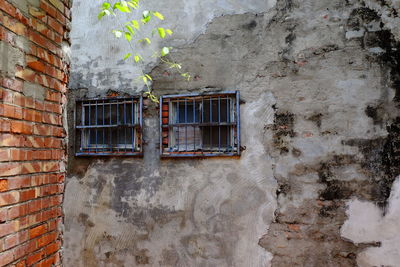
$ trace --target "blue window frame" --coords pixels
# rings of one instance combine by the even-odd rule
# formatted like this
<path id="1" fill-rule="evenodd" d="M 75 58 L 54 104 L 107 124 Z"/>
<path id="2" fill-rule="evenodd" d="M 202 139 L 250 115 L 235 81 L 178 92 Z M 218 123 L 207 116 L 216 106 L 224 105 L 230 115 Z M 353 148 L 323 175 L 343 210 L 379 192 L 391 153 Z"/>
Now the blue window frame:
<path id="1" fill-rule="evenodd" d="M 143 151 L 142 146 L 142 97 L 117 97 L 115 98 L 101 98 L 81 99 L 76 101 L 75 117 L 76 139 L 75 137 L 76 153 L 77 156 L 141 156 Z"/>
<path id="2" fill-rule="evenodd" d="M 235 156 L 240 155 L 240 124 L 239 91 L 230 91 L 227 92 L 178 95 L 172 95 L 162 96 L 160 99 L 161 112 L 160 113 L 160 152 L 162 157 L 197 157 L 220 156 Z"/>

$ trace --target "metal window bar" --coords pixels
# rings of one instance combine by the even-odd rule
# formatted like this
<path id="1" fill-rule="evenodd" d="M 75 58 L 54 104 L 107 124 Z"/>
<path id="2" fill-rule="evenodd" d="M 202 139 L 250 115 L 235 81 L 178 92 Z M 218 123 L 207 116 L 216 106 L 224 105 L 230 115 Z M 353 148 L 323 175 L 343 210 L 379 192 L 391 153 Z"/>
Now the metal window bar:
<path id="1" fill-rule="evenodd" d="M 160 99 L 161 106 L 160 111 L 160 152 L 162 157 L 213 156 L 232 156 L 240 154 L 240 132 L 239 93 L 235 91 L 228 91 L 230 92 L 178 95 L 162 96 Z M 170 120 L 166 123 L 162 121 L 162 103 L 166 101 L 169 103 L 169 111 L 174 119 Z M 163 129 L 169 129 L 168 140 L 168 145 L 163 146 L 162 141 L 162 136 Z M 190 135 L 193 140 L 193 145 L 189 141 L 188 127 L 193 130 L 193 134 Z M 199 147 L 197 147 L 196 130 L 197 128 L 200 134 L 199 141 Z M 190 102 L 192 103 L 193 115 L 189 116 L 189 107 Z M 199 103 L 199 110 L 197 111 L 196 101 Z M 196 112 L 200 112 L 198 121 Z M 221 107 L 225 105 L 226 111 Z M 205 105 L 206 101 L 210 106 Z M 205 114 L 207 110 L 210 114 Z M 184 129 L 184 133 L 179 131 Z M 181 145 L 184 141 L 184 146 Z M 190 117 L 194 120 L 191 121 Z"/>
<path id="2" fill-rule="evenodd" d="M 81 113 L 81 122 L 75 121 L 75 127 L 78 134 L 76 136 L 80 136 L 79 145 L 76 155 L 80 156 L 97 155 L 95 156 L 122 155 L 142 156 L 142 151 L 141 138 L 137 139 L 142 134 L 142 97 L 134 97 L 130 98 L 99 98 L 78 100 L 75 109 L 75 114 Z M 128 119 L 129 109 L 131 106 L 131 120 Z M 135 117 L 139 118 L 136 121 Z M 128 135 L 131 131 L 131 136 Z M 109 118 L 106 117 L 108 113 Z M 108 106 L 108 112 L 106 111 Z"/>
<path id="3" fill-rule="evenodd" d="M 193 136 L 194 134 L 193 138 L 194 142 L 193 143 L 193 151 L 196 151 L 196 127 L 194 124 L 193 129 Z M 194 98 L 193 101 L 193 123 L 196 123 L 196 102 Z"/>

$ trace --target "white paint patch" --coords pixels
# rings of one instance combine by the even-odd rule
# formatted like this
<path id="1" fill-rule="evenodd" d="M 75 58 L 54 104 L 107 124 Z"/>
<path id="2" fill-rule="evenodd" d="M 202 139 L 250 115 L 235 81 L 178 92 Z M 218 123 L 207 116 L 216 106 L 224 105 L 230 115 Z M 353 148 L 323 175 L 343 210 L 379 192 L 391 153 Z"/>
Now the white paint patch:
<path id="1" fill-rule="evenodd" d="M 349 202 L 347 211 L 348 219 L 341 228 L 341 236 L 355 243 L 381 242 L 381 247 L 371 247 L 360 253 L 357 258 L 357 262 L 360 267 L 387 266 L 400 266 L 400 179 L 400 175 L 393 185 L 389 200 L 389 204 L 386 215 L 382 216 L 382 210 L 372 203 L 358 200 L 356 199 Z"/>

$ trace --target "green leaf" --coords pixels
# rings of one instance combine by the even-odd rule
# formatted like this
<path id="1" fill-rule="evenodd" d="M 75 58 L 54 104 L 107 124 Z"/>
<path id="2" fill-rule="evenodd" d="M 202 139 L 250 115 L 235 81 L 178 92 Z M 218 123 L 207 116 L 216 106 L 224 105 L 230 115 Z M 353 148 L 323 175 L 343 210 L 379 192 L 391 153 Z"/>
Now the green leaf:
<path id="1" fill-rule="evenodd" d="M 144 10 L 142 14 L 143 18 L 149 17 L 150 16 L 150 12 L 147 10 L 145 10 L 145 12 Z"/>
<path id="2" fill-rule="evenodd" d="M 182 73 L 181 76 L 183 77 L 188 81 L 190 81 L 191 77 L 189 73 Z"/>
<path id="3" fill-rule="evenodd" d="M 148 80 L 147 77 L 143 76 L 142 76 L 143 81 L 146 85 Z"/>
<path id="4" fill-rule="evenodd" d="M 130 25 L 127 25 L 125 26 L 132 35 L 132 37 L 135 33 L 133 29 Z"/>
<path id="5" fill-rule="evenodd" d="M 166 29 L 166 33 L 169 35 L 172 35 L 173 33 L 173 31 L 169 29 Z"/>
<path id="6" fill-rule="evenodd" d="M 143 42 L 147 42 L 149 45 L 151 42 L 152 41 L 148 38 L 144 38 L 137 41 L 140 43 Z"/>
<path id="7" fill-rule="evenodd" d="M 143 24 L 145 24 L 149 22 L 151 18 L 151 14 L 150 11 L 146 10 L 145 11 L 144 10 L 142 14 L 143 18 L 142 20 L 141 20 Z"/>
<path id="8" fill-rule="evenodd" d="M 163 28 L 158 28 L 158 32 L 161 38 L 165 38 L 166 34 L 165 29 Z"/>
<path id="9" fill-rule="evenodd" d="M 161 51 L 161 55 L 164 56 L 168 55 L 170 51 L 171 50 L 167 47 L 163 47 Z"/>
<path id="10" fill-rule="evenodd" d="M 131 53 L 129 53 L 125 55 L 123 59 L 123 60 L 127 60 L 130 56 L 131 58 Z"/>
<path id="11" fill-rule="evenodd" d="M 147 74 L 144 75 L 151 81 L 152 81 L 151 75 L 150 77 L 148 74 Z"/>
<path id="12" fill-rule="evenodd" d="M 155 12 L 152 14 L 158 18 L 158 19 L 163 20 L 164 20 L 164 16 L 160 13 L 159 12 Z"/>
<path id="13" fill-rule="evenodd" d="M 129 43 L 132 39 L 132 37 L 131 33 L 127 32 L 125 32 L 125 38 Z"/>
<path id="14" fill-rule="evenodd" d="M 139 2 L 141 1 L 137 0 L 130 0 L 128 3 L 129 5 L 136 9 L 139 8 Z"/>
<path id="15" fill-rule="evenodd" d="M 98 19 L 101 20 L 106 14 L 104 9 L 103 11 L 101 11 L 98 15 Z"/>
<path id="16" fill-rule="evenodd" d="M 109 9 L 111 6 L 111 4 L 107 2 L 105 2 L 102 4 L 102 8 L 105 9 Z"/>
<path id="17" fill-rule="evenodd" d="M 114 30 L 111 32 L 113 32 L 116 38 L 120 38 L 122 35 L 122 31 L 118 30 Z"/>
<path id="18" fill-rule="evenodd" d="M 134 57 L 135 62 L 138 63 L 140 60 L 140 56 L 136 55 Z"/>
<path id="19" fill-rule="evenodd" d="M 115 3 L 113 7 L 114 10 L 117 9 L 124 13 L 129 13 L 131 12 L 129 7 L 126 3 L 126 2 L 127 1 L 123 1 L 121 2 L 125 2 L 125 4 L 121 5 L 121 3 L 119 2 Z"/>
<path id="20" fill-rule="evenodd" d="M 132 20 L 131 22 L 133 27 L 136 29 L 139 29 L 140 27 L 140 26 L 137 20 Z"/>

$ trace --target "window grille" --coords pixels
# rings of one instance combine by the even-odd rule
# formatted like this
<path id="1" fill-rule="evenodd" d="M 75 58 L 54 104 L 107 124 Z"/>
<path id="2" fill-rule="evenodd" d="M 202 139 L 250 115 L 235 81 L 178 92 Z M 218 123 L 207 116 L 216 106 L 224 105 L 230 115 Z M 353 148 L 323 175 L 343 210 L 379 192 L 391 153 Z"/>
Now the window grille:
<path id="1" fill-rule="evenodd" d="M 91 155 L 98 156 L 116 155 L 127 156 L 131 156 L 142 155 L 142 97 L 133 97 L 121 98 L 99 98 L 76 100 L 75 119 L 77 156 L 87 156 Z"/>
<path id="2" fill-rule="evenodd" d="M 160 148 L 162 157 L 181 157 L 188 156 L 192 157 L 221 156 L 229 156 L 240 155 L 240 123 L 239 92 L 233 91 L 234 92 L 213 93 L 182 95 L 171 95 L 161 97 L 160 104 L 161 108 L 160 117 Z"/>

